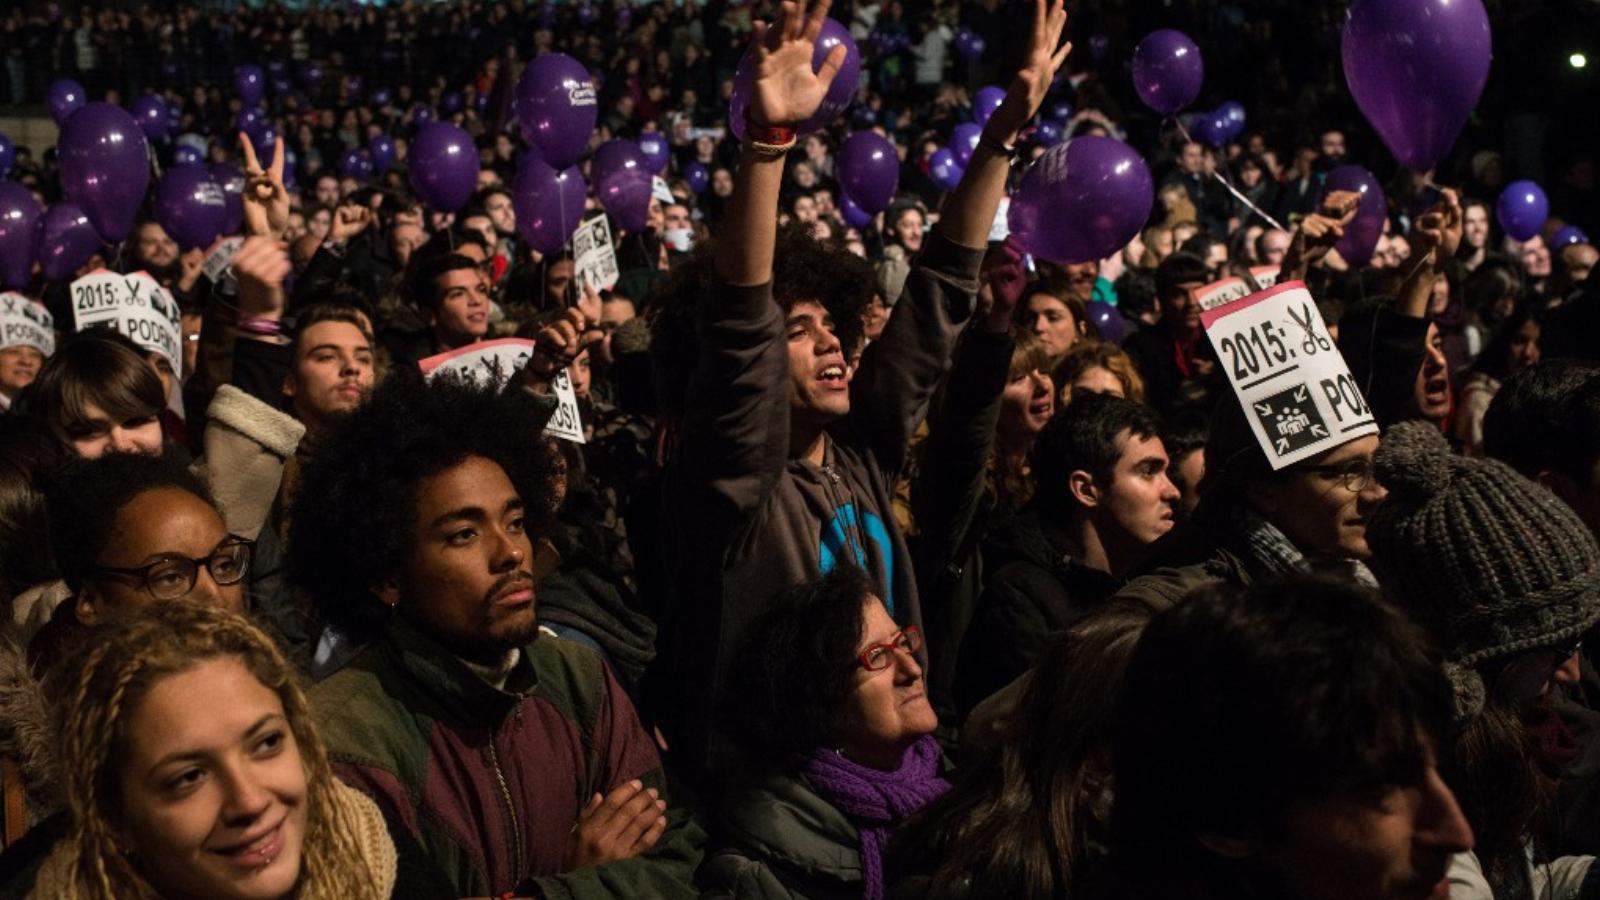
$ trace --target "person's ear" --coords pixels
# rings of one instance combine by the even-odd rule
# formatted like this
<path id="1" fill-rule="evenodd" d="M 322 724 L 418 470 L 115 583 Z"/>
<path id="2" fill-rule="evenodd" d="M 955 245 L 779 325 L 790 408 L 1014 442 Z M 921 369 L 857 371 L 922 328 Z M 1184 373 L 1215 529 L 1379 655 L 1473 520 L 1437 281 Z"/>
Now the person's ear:
<path id="1" fill-rule="evenodd" d="M 285 372 L 280 391 L 283 396 L 291 399 L 295 397 L 297 391 L 294 378 L 294 371 L 292 367 L 290 370 Z"/>
<path id="2" fill-rule="evenodd" d="M 1091 474 L 1083 470 L 1075 470 L 1068 477 L 1068 491 L 1077 503 L 1088 508 L 1096 508 L 1100 503 L 1102 492 Z"/>
<path id="3" fill-rule="evenodd" d="M 397 607 L 400 598 L 398 585 L 395 581 L 389 580 L 373 588 L 372 591 L 379 601 L 392 610 Z"/>
<path id="4" fill-rule="evenodd" d="M 1258 513 L 1264 516 L 1269 516 L 1277 512 L 1281 505 L 1276 483 L 1272 482 L 1252 481 L 1245 486 L 1245 497 L 1250 507 Z"/>
<path id="5" fill-rule="evenodd" d="M 1196 836 L 1198 843 L 1209 851 L 1225 859 L 1237 861 L 1248 858 L 1254 854 L 1255 848 L 1250 841 L 1240 838 L 1208 834 L 1201 834 Z"/>
<path id="6" fill-rule="evenodd" d="M 78 621 L 85 626 L 92 626 L 97 624 L 101 621 L 102 613 L 105 607 L 105 602 L 98 587 L 87 581 L 79 590 L 74 600 L 73 612 Z"/>

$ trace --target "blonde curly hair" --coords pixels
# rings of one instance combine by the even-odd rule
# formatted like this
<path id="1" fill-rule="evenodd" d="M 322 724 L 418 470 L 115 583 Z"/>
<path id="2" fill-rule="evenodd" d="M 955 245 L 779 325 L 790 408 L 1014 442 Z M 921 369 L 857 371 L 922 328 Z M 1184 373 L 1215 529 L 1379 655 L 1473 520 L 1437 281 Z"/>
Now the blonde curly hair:
<path id="1" fill-rule="evenodd" d="M 62 900 L 158 900 L 159 894 L 131 859 L 118 838 L 118 786 L 115 760 L 127 736 L 131 713 L 157 682 L 215 658 L 237 658 L 262 684 L 278 693 L 307 778 L 307 823 L 296 895 L 301 900 L 382 900 L 376 887 L 380 879 L 362 853 L 357 824 L 334 796 L 339 787 L 310 716 L 307 700 L 289 664 L 270 638 L 242 616 L 209 605 L 170 601 L 132 612 L 96 629 L 80 653 L 69 656 L 49 675 L 57 700 L 56 714 L 64 795 L 73 822 L 63 843 L 71 873 Z"/>

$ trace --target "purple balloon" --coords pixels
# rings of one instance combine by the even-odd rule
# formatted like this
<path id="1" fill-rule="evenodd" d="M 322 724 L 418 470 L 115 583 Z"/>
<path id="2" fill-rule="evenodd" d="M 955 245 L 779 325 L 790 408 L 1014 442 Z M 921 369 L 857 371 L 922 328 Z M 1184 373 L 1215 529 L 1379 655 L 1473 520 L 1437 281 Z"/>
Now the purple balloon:
<path id="1" fill-rule="evenodd" d="M 287 65 L 285 61 L 279 58 L 273 58 L 268 61 L 265 68 L 268 74 L 275 78 L 283 76 L 287 70 Z"/>
<path id="2" fill-rule="evenodd" d="M 20 290 L 28 283 L 39 239 L 38 223 L 44 213 L 42 207 L 29 190 L 13 182 L 0 181 L 0 283 L 9 288 Z"/>
<path id="3" fill-rule="evenodd" d="M 638 143 L 640 149 L 644 156 L 650 171 L 655 174 L 660 174 L 664 172 L 669 161 L 670 151 L 667 139 L 659 132 L 648 131 L 641 133 Z"/>
<path id="4" fill-rule="evenodd" d="M 420 199 L 435 211 L 455 212 L 465 204 L 476 188 L 479 169 L 477 148 L 469 135 L 458 126 L 447 123 L 431 123 L 420 128 L 408 151 L 408 166 L 412 187 Z"/>
<path id="5" fill-rule="evenodd" d="M 160 141 L 168 135 L 170 111 L 162 99 L 152 95 L 146 95 L 137 99 L 132 105 L 132 115 L 143 131 L 149 141 Z"/>
<path id="6" fill-rule="evenodd" d="M 352 148 L 344 151 L 340 156 L 338 162 L 338 170 L 343 177 L 351 178 L 362 183 L 369 181 L 374 175 L 374 164 L 370 154 L 360 149 Z"/>
<path id="7" fill-rule="evenodd" d="M 86 92 L 82 85 L 70 79 L 59 79 L 50 85 L 47 92 L 47 103 L 51 116 L 58 126 L 64 126 L 67 120 L 76 112 L 87 104 Z"/>
<path id="8" fill-rule="evenodd" d="M 929 157 L 929 174 L 932 181 L 944 191 L 953 191 L 960 182 L 965 170 L 957 159 L 955 154 L 950 148 L 940 147 Z"/>
<path id="9" fill-rule="evenodd" d="M 1225 113 L 1218 111 L 1211 111 L 1199 115 L 1191 132 L 1191 137 L 1212 147 L 1221 148 L 1228 142 L 1228 133 L 1229 124 Z"/>
<path id="10" fill-rule="evenodd" d="M 982 37 L 968 29 L 962 28 L 955 35 L 953 45 L 956 53 L 962 58 L 970 62 L 981 58 L 986 49 L 986 43 Z"/>
<path id="11" fill-rule="evenodd" d="M 1094 300 L 1087 304 L 1088 317 L 1102 340 L 1119 346 L 1126 336 L 1126 320 L 1114 306 L 1103 301 Z"/>
<path id="12" fill-rule="evenodd" d="M 626 31 L 631 28 L 633 17 L 633 11 L 631 7 L 623 6 L 616 10 L 614 18 L 617 28 L 622 31 Z"/>
<path id="13" fill-rule="evenodd" d="M 860 53 L 848 30 L 835 19 L 825 19 L 813 52 L 813 71 L 820 70 L 822 64 L 836 46 L 846 47 L 845 59 L 817 112 L 797 127 L 797 134 L 804 135 L 822 129 L 837 119 L 853 103 L 860 79 Z M 742 139 L 745 131 L 745 112 L 749 103 L 754 78 L 755 60 L 753 41 L 741 58 L 735 73 L 733 90 L 729 102 L 729 125 L 735 136 Z"/>
<path id="14" fill-rule="evenodd" d="M 0 178 L 4 178 L 8 174 L 15 162 L 15 149 L 9 138 L 0 132 Z"/>
<path id="15" fill-rule="evenodd" d="M 1567 225 L 1557 230 L 1551 239 L 1550 248 L 1553 252 L 1558 252 L 1565 247 L 1577 244 L 1587 244 L 1591 243 L 1586 233 L 1576 225 Z"/>
<path id="16" fill-rule="evenodd" d="M 131 234 L 150 179 L 150 156 L 146 138 L 130 114 L 118 106 L 99 102 L 87 104 L 70 118 L 58 137 L 60 180 L 64 191 L 87 215 L 101 237 L 110 242 L 121 241 Z"/>
<path id="17" fill-rule="evenodd" d="M 1058 101 L 1051 107 L 1051 118 L 1061 123 L 1065 123 L 1071 119 L 1074 112 L 1074 109 L 1071 103 L 1066 101 Z"/>
<path id="18" fill-rule="evenodd" d="M 308 63 L 301 69 L 302 81 L 308 89 L 315 90 L 324 77 L 325 73 L 320 64 L 314 63 Z"/>
<path id="19" fill-rule="evenodd" d="M 648 209 L 653 182 L 645 156 L 635 143 L 621 139 L 613 139 L 601 145 L 596 151 L 591 166 L 590 175 L 594 182 L 597 197 L 605 210 L 619 221 L 624 229 L 633 232 L 643 231 L 648 223 Z"/>
<path id="20" fill-rule="evenodd" d="M 435 114 L 432 108 L 422 104 L 418 104 L 413 107 L 411 114 L 413 123 L 419 125 L 426 124 L 435 121 Z"/>
<path id="21" fill-rule="evenodd" d="M 1098 62 L 1103 60 L 1109 52 L 1110 48 L 1110 40 L 1104 33 L 1096 33 L 1090 36 L 1088 45 L 1092 59 Z"/>
<path id="22" fill-rule="evenodd" d="M 948 147 L 953 151 L 957 164 L 963 168 L 967 165 L 981 138 L 981 126 L 973 123 L 962 123 L 955 126 L 952 131 Z"/>
<path id="23" fill-rule="evenodd" d="M 373 106 L 380 108 L 386 107 L 390 104 L 392 96 L 391 92 L 388 88 L 380 87 L 373 90 L 370 95 L 370 101 Z"/>
<path id="24" fill-rule="evenodd" d="M 243 171 L 228 163 L 211 163 L 206 167 L 215 181 L 222 187 L 226 203 L 226 216 L 221 234 L 232 235 L 239 233 L 243 224 L 243 208 L 242 197 L 245 181 Z"/>
<path id="25" fill-rule="evenodd" d="M 1063 139 L 1063 126 L 1056 121 L 1047 119 L 1040 121 L 1034 129 L 1032 139 L 1044 147 L 1053 147 Z"/>
<path id="26" fill-rule="evenodd" d="M 1191 39 L 1181 32 L 1170 29 L 1161 29 L 1148 34 L 1135 49 L 1132 66 L 1134 85 L 1141 100 L 1152 110 L 1170 116 L 1192 103 L 1199 93 L 1203 82 L 1204 68 L 1199 49 Z"/>
<path id="27" fill-rule="evenodd" d="M 69 279 L 98 252 L 104 247 L 104 242 L 96 232 L 83 211 L 70 201 L 63 200 L 51 205 L 42 216 L 39 225 L 38 260 L 44 276 L 48 281 L 63 281 Z"/>
<path id="28" fill-rule="evenodd" d="M 1533 181 L 1521 180 L 1507 185 L 1500 195 L 1497 206 L 1497 218 L 1506 234 L 1518 241 L 1526 241 L 1540 232 L 1549 213 L 1549 201 L 1544 191 Z"/>
<path id="29" fill-rule="evenodd" d="M 597 96 L 594 81 L 585 67 L 572 57 L 559 53 L 546 53 L 537 57 L 525 68 L 517 86 L 516 113 L 523 137 L 536 149 L 542 159 L 553 167 L 563 169 L 576 163 L 586 150 L 598 116 Z"/>
<path id="30" fill-rule="evenodd" d="M 559 172 L 536 156 L 530 156 L 518 171 L 512 185 L 512 198 L 518 230 L 533 248 L 544 254 L 557 253 L 565 246 L 583 215 L 587 189 L 578 167 L 572 166 Z"/>
<path id="31" fill-rule="evenodd" d="M 1492 43 L 1488 18 L 1480 0 L 1354 0 L 1341 39 L 1344 74 L 1356 104 L 1398 161 L 1415 172 L 1430 170 L 1448 153 L 1483 91 L 1489 70 Z"/>
<path id="32" fill-rule="evenodd" d="M 1153 183 L 1148 167 L 1138 153 L 1125 143 L 1106 137 L 1085 136 L 1072 139 L 1048 150 L 1028 168 L 1011 200 L 1008 216 L 1009 229 L 1029 254 L 1061 265 L 1103 259 L 1125 246 L 1145 225 L 1154 201 Z"/>
<path id="33" fill-rule="evenodd" d="M 260 67 L 253 65 L 241 65 L 236 68 L 234 76 L 234 85 L 237 96 L 247 108 L 261 104 L 264 94 L 266 81 L 264 73 Z"/>
<path id="34" fill-rule="evenodd" d="M 447 91 L 441 98 L 440 103 L 440 110 L 446 115 L 452 115 L 460 111 L 463 105 L 463 101 L 462 94 L 458 91 Z"/>
<path id="35" fill-rule="evenodd" d="M 698 161 L 691 161 L 684 168 L 683 172 L 685 180 L 693 192 L 697 194 L 703 193 L 710 184 L 710 173 L 708 168 L 702 163 Z"/>
<path id="36" fill-rule="evenodd" d="M 1385 196 L 1378 182 L 1367 169 L 1355 165 L 1344 165 L 1328 173 L 1323 186 L 1322 197 L 1336 190 L 1357 191 L 1362 195 L 1354 218 L 1346 227 L 1344 234 L 1334 248 L 1347 263 L 1358 268 L 1367 265 L 1382 234 L 1387 212 Z"/>
<path id="37" fill-rule="evenodd" d="M 396 148 L 392 137 L 386 134 L 380 134 L 370 140 L 368 148 L 374 169 L 378 173 L 386 172 L 394 165 L 396 154 Z"/>
<path id="38" fill-rule="evenodd" d="M 343 84 L 346 96 L 353 101 L 359 98 L 363 93 L 364 80 L 360 75 L 354 74 L 350 74 L 345 77 Z"/>
<path id="39" fill-rule="evenodd" d="M 188 144 L 179 144 L 173 150 L 173 164 L 178 165 L 201 163 L 204 159 L 204 155 L 200 149 Z"/>
<path id="40" fill-rule="evenodd" d="M 972 121 L 981 127 L 986 123 L 995 110 L 999 108 L 1005 97 L 1005 90 L 996 86 L 991 85 L 980 88 L 974 97 L 972 108 Z"/>
<path id="41" fill-rule="evenodd" d="M 268 120 L 264 111 L 260 108 L 247 106 L 239 111 L 235 118 L 235 129 L 242 132 L 255 143 L 256 137 L 265 126 Z"/>
<path id="42" fill-rule="evenodd" d="M 837 173 L 842 188 L 860 208 L 870 213 L 880 212 L 888 206 L 897 189 L 900 162 L 894 146 L 877 132 L 863 131 L 851 135 L 840 146 L 837 158 Z"/>
<path id="43" fill-rule="evenodd" d="M 1227 129 L 1226 140 L 1232 140 L 1244 131 L 1247 120 L 1247 115 L 1244 106 L 1236 101 L 1229 101 L 1222 104 L 1217 108 L 1217 112 L 1227 121 Z"/>
<path id="44" fill-rule="evenodd" d="M 866 228 L 873 221 L 873 214 L 862 209 L 846 194 L 841 194 L 839 201 L 839 207 L 844 221 L 852 227 L 858 229 Z"/>
<path id="45" fill-rule="evenodd" d="M 221 233 L 227 218 L 227 202 L 222 187 L 203 165 L 184 165 L 171 168 L 164 175 L 155 193 L 155 213 L 157 221 L 184 250 L 209 246 Z"/>

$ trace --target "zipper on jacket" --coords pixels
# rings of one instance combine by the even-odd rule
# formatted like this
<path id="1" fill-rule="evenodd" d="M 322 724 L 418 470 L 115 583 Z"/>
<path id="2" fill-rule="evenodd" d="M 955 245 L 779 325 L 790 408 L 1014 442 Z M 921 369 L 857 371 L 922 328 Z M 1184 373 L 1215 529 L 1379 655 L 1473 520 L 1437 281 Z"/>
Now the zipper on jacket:
<path id="1" fill-rule="evenodd" d="M 489 760 L 500 790 L 511 825 L 512 835 L 512 854 L 514 871 L 513 878 L 519 880 L 525 875 L 522 857 L 523 844 L 520 824 L 508 786 L 499 762 L 492 733 L 488 745 Z"/>

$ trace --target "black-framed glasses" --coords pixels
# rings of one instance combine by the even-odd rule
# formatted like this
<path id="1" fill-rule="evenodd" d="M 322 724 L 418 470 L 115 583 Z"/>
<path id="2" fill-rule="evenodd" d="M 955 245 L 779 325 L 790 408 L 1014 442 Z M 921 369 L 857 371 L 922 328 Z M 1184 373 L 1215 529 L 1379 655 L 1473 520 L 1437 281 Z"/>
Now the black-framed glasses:
<path id="1" fill-rule="evenodd" d="M 923 646 L 923 639 L 920 629 L 914 625 L 908 625 L 888 642 L 870 645 L 857 655 L 858 666 L 869 671 L 881 671 L 892 665 L 894 651 L 898 650 L 908 655 L 916 653 Z"/>
<path id="2" fill-rule="evenodd" d="M 204 566 L 218 585 L 230 585 L 240 582 L 248 572 L 256 542 L 231 534 L 207 556 L 199 558 L 188 558 L 176 555 L 169 555 L 143 567 L 127 568 L 92 566 L 87 570 L 92 574 L 116 576 L 131 579 L 138 579 L 142 588 L 156 600 L 171 600 L 181 598 L 193 590 L 197 581 L 199 569 Z"/>
<path id="3" fill-rule="evenodd" d="M 1288 467 L 1289 471 L 1311 472 L 1333 480 L 1337 480 L 1348 490 L 1354 493 L 1360 493 L 1376 481 L 1375 468 L 1372 458 L 1356 457 L 1337 464 L 1321 465 L 1296 465 Z"/>

